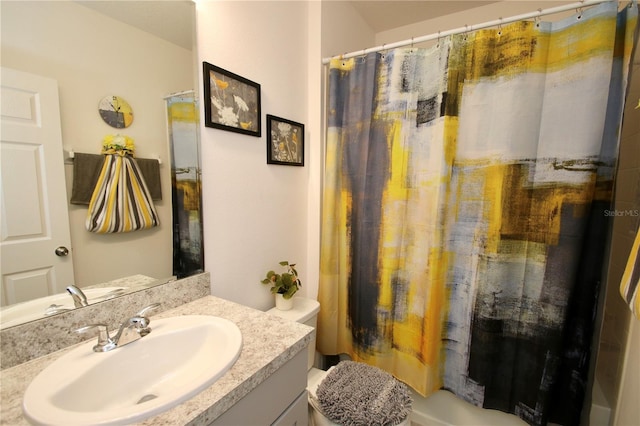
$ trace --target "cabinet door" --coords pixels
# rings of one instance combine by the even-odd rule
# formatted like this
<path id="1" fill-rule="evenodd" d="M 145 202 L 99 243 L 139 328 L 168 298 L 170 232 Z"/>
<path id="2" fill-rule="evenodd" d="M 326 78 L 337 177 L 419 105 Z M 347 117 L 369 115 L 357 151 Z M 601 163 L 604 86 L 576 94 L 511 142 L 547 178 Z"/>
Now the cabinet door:
<path id="1" fill-rule="evenodd" d="M 273 424 L 273 426 L 308 426 L 309 415 L 308 392 L 305 390 L 287 409 Z"/>
<path id="2" fill-rule="evenodd" d="M 293 403 L 298 401 L 302 393 L 306 395 L 307 375 L 307 363 L 308 353 L 306 347 L 273 373 L 255 388 L 219 417 L 211 423 L 211 425 L 230 426 L 262 426 L 274 424 Z M 308 423 L 297 423 L 300 425 Z"/>

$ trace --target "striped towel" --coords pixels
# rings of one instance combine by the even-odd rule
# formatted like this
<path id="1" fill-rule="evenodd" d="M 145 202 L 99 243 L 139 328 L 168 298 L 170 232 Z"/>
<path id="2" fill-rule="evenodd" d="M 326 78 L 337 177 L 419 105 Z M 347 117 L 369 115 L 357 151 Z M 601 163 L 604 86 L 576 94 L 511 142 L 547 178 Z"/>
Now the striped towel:
<path id="1" fill-rule="evenodd" d="M 136 162 L 130 155 L 116 154 L 106 154 L 100 174 L 90 201 L 86 223 L 86 229 L 91 232 L 100 233 L 113 233 L 128 232 L 150 228 L 159 225 L 159 219 L 149 191 Z"/>
<path id="2" fill-rule="evenodd" d="M 639 292 L 640 282 L 640 227 L 637 232 L 633 246 L 621 281 L 620 292 L 623 298 L 637 319 L 640 319 L 640 296 Z"/>

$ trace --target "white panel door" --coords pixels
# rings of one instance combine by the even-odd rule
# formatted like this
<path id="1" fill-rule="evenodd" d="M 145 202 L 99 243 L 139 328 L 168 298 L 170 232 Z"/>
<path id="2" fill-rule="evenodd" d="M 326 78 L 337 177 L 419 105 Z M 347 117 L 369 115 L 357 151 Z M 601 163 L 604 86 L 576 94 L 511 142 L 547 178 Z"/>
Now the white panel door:
<path id="1" fill-rule="evenodd" d="M 74 283 L 67 204 L 57 82 L 51 79 L 2 67 L 1 72 L 1 90 L 0 97 L 1 111 L 0 154 L 1 166 L 0 171 L 1 202 L 0 214 L 1 230 L 0 245 L 1 265 L 0 272 L 1 278 L 0 305 L 7 305 L 61 292 L 69 285 Z M 65 248 L 69 254 L 64 255 Z"/>

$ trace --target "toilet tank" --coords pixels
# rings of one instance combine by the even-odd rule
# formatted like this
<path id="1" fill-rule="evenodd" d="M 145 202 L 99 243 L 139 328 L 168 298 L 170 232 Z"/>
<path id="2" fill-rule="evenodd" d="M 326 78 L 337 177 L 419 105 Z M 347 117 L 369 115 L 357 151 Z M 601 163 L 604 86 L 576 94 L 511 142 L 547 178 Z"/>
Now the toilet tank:
<path id="1" fill-rule="evenodd" d="M 267 311 L 267 313 L 275 315 L 285 319 L 305 324 L 316 329 L 317 321 L 317 317 L 320 307 L 320 305 L 318 301 L 311 299 L 299 297 L 293 297 L 293 308 L 285 311 L 274 308 Z M 314 333 L 314 336 L 308 347 L 308 370 L 313 366 L 315 358 L 316 338 Z"/>

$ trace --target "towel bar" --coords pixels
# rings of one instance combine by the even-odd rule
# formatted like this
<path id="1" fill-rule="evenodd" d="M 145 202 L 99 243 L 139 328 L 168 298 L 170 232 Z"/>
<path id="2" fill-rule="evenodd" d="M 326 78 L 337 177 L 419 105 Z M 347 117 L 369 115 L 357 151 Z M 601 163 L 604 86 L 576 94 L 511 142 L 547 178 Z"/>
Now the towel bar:
<path id="1" fill-rule="evenodd" d="M 75 151 L 74 153 L 73 148 L 71 148 L 68 152 L 68 159 L 73 160 L 75 156 Z M 156 154 L 153 154 L 153 157 L 157 160 L 160 165 L 162 165 L 162 161 L 160 156 Z M 70 163 L 66 163 L 68 164 L 72 164 L 72 162 Z"/>

